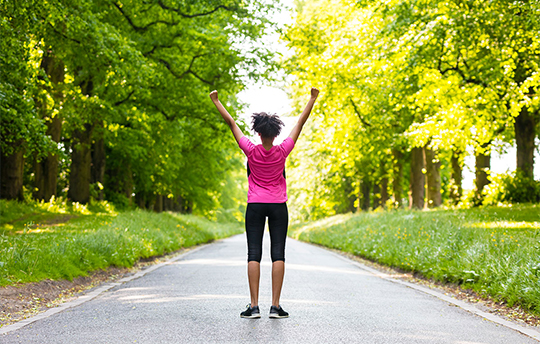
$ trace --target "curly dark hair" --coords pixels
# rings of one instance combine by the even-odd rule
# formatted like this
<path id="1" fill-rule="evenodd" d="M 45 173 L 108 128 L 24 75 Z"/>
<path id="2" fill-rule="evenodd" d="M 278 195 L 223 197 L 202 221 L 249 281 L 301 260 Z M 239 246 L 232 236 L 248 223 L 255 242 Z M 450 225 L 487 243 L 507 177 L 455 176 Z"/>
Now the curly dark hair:
<path id="1" fill-rule="evenodd" d="M 277 115 L 271 115 L 264 112 L 259 113 L 254 113 L 252 116 L 252 129 L 263 137 L 269 138 L 273 138 L 279 135 L 284 124 Z"/>

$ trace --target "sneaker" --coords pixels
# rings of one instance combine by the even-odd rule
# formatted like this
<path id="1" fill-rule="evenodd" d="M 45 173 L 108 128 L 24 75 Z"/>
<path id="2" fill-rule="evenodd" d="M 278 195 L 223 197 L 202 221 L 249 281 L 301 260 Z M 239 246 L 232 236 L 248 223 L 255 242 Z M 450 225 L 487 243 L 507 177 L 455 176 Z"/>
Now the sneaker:
<path id="1" fill-rule="evenodd" d="M 275 306 L 271 306 L 270 311 L 269 318 L 286 318 L 290 315 L 282 309 L 281 306 L 277 307 Z"/>
<path id="2" fill-rule="evenodd" d="M 251 308 L 251 304 L 246 305 L 247 309 L 245 311 L 241 312 L 240 316 L 243 318 L 251 318 L 251 319 L 255 318 L 259 318 L 261 317 L 259 308 L 258 306 L 252 307 Z"/>

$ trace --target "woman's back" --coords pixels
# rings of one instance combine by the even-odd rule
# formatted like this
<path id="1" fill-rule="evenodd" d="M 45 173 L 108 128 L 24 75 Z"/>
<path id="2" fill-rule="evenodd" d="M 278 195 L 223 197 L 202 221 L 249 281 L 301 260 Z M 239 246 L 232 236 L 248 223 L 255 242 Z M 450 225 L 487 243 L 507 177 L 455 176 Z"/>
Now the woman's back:
<path id="1" fill-rule="evenodd" d="M 255 145 L 248 139 L 244 136 L 239 140 L 239 145 L 246 155 L 248 159 L 248 167 L 250 171 L 248 178 L 249 183 L 248 196 L 248 203 L 282 203 L 287 201 L 286 182 L 284 174 L 285 162 L 287 157 L 294 147 L 294 141 L 288 137 L 280 145 L 274 146 L 267 151 L 262 145 Z"/>

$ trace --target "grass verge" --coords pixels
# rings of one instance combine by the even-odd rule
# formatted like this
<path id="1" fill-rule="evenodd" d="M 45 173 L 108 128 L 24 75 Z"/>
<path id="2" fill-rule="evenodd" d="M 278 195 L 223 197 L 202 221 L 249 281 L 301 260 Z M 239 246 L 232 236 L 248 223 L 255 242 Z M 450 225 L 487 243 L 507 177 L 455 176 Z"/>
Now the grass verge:
<path id="1" fill-rule="evenodd" d="M 225 237 L 243 232 L 241 223 L 217 223 L 196 216 L 171 213 L 156 213 L 139 210 L 116 213 L 110 205 L 103 203 L 88 206 L 47 203 L 24 204 L 1 200 L 0 205 L 2 220 L 0 224 L 0 286 L 39 281 L 47 279 L 72 279 L 79 276 L 86 276 L 88 272 L 113 266 L 120 267 L 130 267 L 140 259 L 162 255 L 183 248 Z"/>
<path id="2" fill-rule="evenodd" d="M 419 274 L 426 278 L 445 283 L 455 283 L 462 287 L 507 303 L 509 306 L 518 305 L 534 314 L 540 315 L 540 207 L 535 204 L 509 207 L 491 207 L 461 210 L 411 211 L 395 211 L 340 215 L 305 224 L 292 226 L 288 234 L 297 239 L 322 245 L 346 252 L 393 267 Z"/>

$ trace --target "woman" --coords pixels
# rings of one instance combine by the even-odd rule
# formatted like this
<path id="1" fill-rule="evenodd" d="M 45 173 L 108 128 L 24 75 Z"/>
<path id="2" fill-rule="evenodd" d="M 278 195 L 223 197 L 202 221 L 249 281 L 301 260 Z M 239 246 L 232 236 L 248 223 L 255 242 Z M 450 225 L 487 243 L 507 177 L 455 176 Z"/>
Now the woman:
<path id="1" fill-rule="evenodd" d="M 283 123 L 278 116 L 264 113 L 254 114 L 252 129 L 259 134 L 263 145 L 255 145 L 244 135 L 231 116 L 219 101 L 217 91 L 210 92 L 210 97 L 225 121 L 230 128 L 237 142 L 248 158 L 248 204 L 245 217 L 245 223 L 248 246 L 248 280 L 250 289 L 251 303 L 240 315 L 245 318 L 261 318 L 258 302 L 260 271 L 260 264 L 262 253 L 262 245 L 265 222 L 268 217 L 271 246 L 272 272 L 272 303 L 269 318 L 283 318 L 288 317 L 288 313 L 283 310 L 279 303 L 284 274 L 284 255 L 288 224 L 288 212 L 286 203 L 287 199 L 285 173 L 285 160 L 294 147 L 304 125 L 310 114 L 319 92 L 316 88 L 312 88 L 310 99 L 299 119 L 289 136 L 278 146 L 273 146 L 273 141 L 280 133 Z"/>

